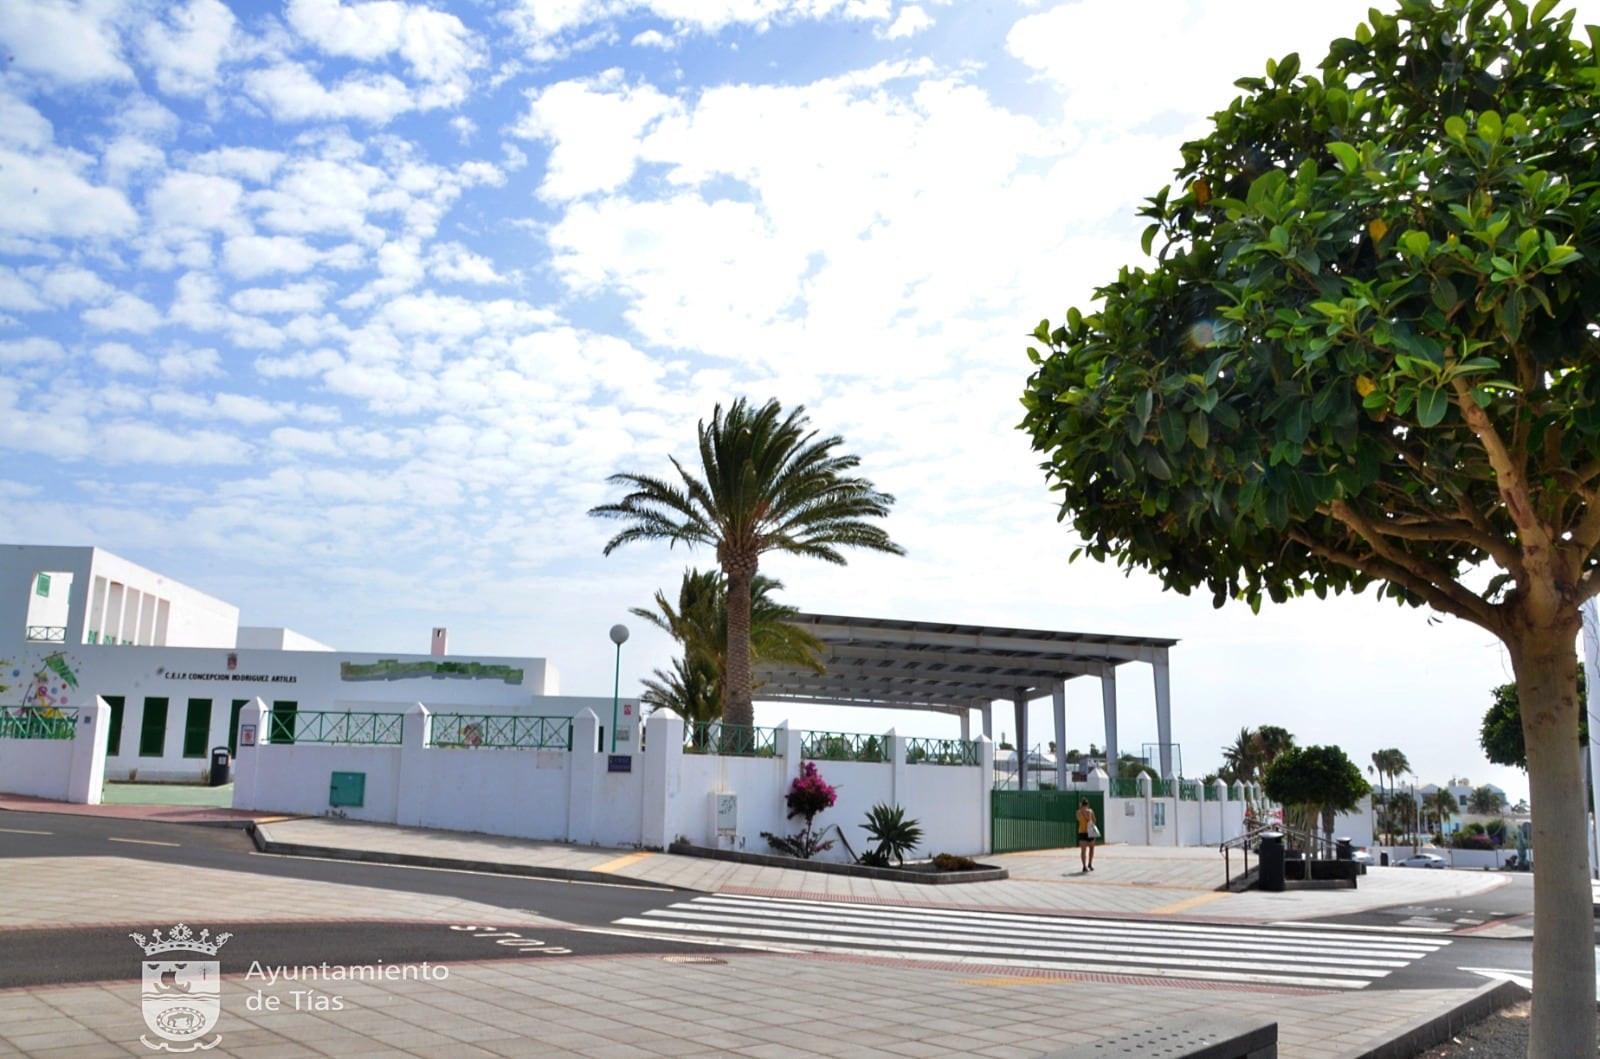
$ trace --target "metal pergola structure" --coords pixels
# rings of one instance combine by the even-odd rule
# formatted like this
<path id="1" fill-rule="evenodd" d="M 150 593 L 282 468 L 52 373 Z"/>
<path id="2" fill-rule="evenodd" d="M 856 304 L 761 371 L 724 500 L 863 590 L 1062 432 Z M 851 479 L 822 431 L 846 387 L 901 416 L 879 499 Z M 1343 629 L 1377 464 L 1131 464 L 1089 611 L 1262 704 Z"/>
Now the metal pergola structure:
<path id="1" fill-rule="evenodd" d="M 1161 775 L 1171 776 L 1172 760 L 1168 650 L 1179 641 L 1162 638 L 1051 631 L 802 613 L 791 620 L 823 643 L 823 675 L 801 667 L 757 664 L 754 675 L 760 686 L 756 697 L 763 702 L 789 702 L 917 710 L 959 715 L 963 738 L 970 738 L 970 710 L 981 711 L 984 734 L 992 738 L 992 703 L 1006 699 L 1014 703 L 1019 755 L 1028 749 L 1027 704 L 1048 694 L 1053 699 L 1056 745 L 1065 746 L 1065 682 L 1078 677 L 1098 677 L 1101 683 L 1108 763 L 1118 759 L 1116 668 L 1128 662 L 1146 662 L 1153 668 Z M 1066 762 L 1057 759 L 1057 786 L 1066 786 Z M 1025 783 L 1026 769 L 1019 768 L 1019 783 Z"/>

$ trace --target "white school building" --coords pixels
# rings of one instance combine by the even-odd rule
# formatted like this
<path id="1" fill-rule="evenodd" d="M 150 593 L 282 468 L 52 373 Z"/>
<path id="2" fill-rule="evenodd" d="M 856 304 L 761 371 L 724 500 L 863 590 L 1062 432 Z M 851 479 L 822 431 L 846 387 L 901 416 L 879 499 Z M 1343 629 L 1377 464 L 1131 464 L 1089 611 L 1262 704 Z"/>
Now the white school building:
<path id="1" fill-rule="evenodd" d="M 1154 670 L 1163 768 L 1171 752 L 1166 651 L 1174 641 L 801 615 L 826 646 L 827 674 L 765 671 L 763 699 L 914 708 L 962 716 L 962 739 L 925 739 L 888 732 L 867 734 L 689 725 L 667 712 L 641 723 L 638 698 L 560 696 L 555 672 L 543 658 L 450 656 L 444 630 L 435 630 L 430 654 L 342 652 L 286 629 L 240 626 L 237 607 L 97 548 L 0 545 L 0 792 L 97 803 L 104 780 L 205 783 L 215 754 L 226 747 L 235 808 L 321 815 L 568 842 L 657 849 L 678 842 L 766 853 L 763 831 L 787 835 L 799 826 L 785 818 L 784 796 L 803 761 L 815 761 L 841 797 L 816 823 L 834 826 L 858 852 L 868 843 L 862 823 L 875 804 L 902 805 L 926 832 L 922 852 L 972 855 L 1071 842 L 1033 819 L 1036 801 L 1057 816 L 1083 794 L 1099 808 L 1106 841 L 1169 845 L 1212 844 L 1239 833 L 1258 790 L 1169 779 L 1159 783 L 1056 771 L 1057 791 L 996 792 L 991 703 L 1011 701 L 1021 721 L 1030 698 L 1053 698 L 1057 740 L 1064 744 L 1062 687 L 1077 675 L 1101 680 L 1109 744 L 1116 738 L 1116 667 L 1143 661 Z M 974 713 L 984 731 L 969 738 Z M 842 843 L 828 859 L 848 859 Z"/>

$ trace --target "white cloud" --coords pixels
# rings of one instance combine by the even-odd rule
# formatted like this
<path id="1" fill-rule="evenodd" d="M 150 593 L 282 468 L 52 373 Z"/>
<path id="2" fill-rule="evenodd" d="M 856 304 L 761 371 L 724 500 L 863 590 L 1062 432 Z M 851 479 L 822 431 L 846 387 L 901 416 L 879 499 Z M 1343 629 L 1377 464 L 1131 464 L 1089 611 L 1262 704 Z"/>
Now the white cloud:
<path id="1" fill-rule="evenodd" d="M 115 342 L 97 344 L 91 351 L 91 355 L 96 364 L 108 372 L 131 374 L 148 374 L 155 371 L 155 365 L 151 359 L 125 343 Z"/>
<path id="2" fill-rule="evenodd" d="M 241 212 L 244 190 L 237 181 L 228 178 L 175 170 L 167 174 L 148 194 L 146 202 L 153 223 L 158 227 L 215 231 L 225 233 L 238 233 L 249 229 Z"/>
<path id="3" fill-rule="evenodd" d="M 235 147 L 223 148 L 196 156 L 188 167 L 195 172 L 234 177 L 257 184 L 266 184 L 284 163 L 286 158 L 283 152 L 254 147 Z"/>
<path id="4" fill-rule="evenodd" d="M 41 150 L 51 144 L 53 131 L 51 124 L 38 110 L 22 100 L 4 91 L 0 91 L 0 144 L 27 150 Z"/>
<path id="5" fill-rule="evenodd" d="M 319 252 L 305 241 L 296 237 L 247 235 L 228 238 L 223 245 L 223 264 L 229 273 L 239 278 L 249 280 L 276 273 L 300 274 L 311 270 L 320 258 Z"/>
<path id="6" fill-rule="evenodd" d="M 638 159 L 641 133 L 675 108 L 674 102 L 650 85 L 624 85 L 622 71 L 614 68 L 592 79 L 561 82 L 529 94 L 529 110 L 509 131 L 517 137 L 549 140 L 552 145 L 540 194 L 548 199 L 563 200 L 615 189 L 630 180 Z"/>
<path id="7" fill-rule="evenodd" d="M 229 304 L 241 313 L 305 313 L 317 311 L 324 305 L 329 285 L 321 281 L 313 281 L 272 288 L 251 288 L 237 291 L 230 296 Z"/>
<path id="8" fill-rule="evenodd" d="M 155 70 L 157 84 L 163 92 L 178 95 L 198 95 L 212 89 L 216 83 L 220 67 L 231 51 L 236 25 L 232 12 L 218 0 L 190 0 L 188 5 L 167 11 L 167 22 L 153 21 L 146 25 L 142 38 L 146 57 Z"/>
<path id="9" fill-rule="evenodd" d="M 238 437 L 213 430 L 172 431 L 147 422 L 124 421 L 108 424 L 99 433 L 97 451 L 105 462 L 163 464 L 186 466 L 204 466 L 248 463 L 253 459 L 248 445 Z"/>
<path id="10" fill-rule="evenodd" d="M 100 302 L 114 294 L 114 288 L 94 272 L 74 265 L 60 265 L 42 275 L 40 282 L 41 293 L 53 304 L 59 306 L 68 306 L 77 302 Z"/>
<path id="11" fill-rule="evenodd" d="M 215 349 L 177 349 L 161 355 L 158 360 L 158 367 L 162 376 L 173 381 L 185 381 L 222 375 L 221 358 Z"/>
<path id="12" fill-rule="evenodd" d="M 48 307 L 31 282 L 13 269 L 0 266 L 0 309 L 22 312 L 31 312 L 41 310 Z"/>
<path id="13" fill-rule="evenodd" d="M 52 339 L 38 337 L 31 337 L 23 339 L 0 341 L 0 363 L 18 365 L 36 362 L 60 360 L 64 355 L 61 345 Z"/>
<path id="14" fill-rule="evenodd" d="M 84 84 L 102 81 L 131 81 L 134 74 L 122 56 L 115 16 L 118 6 L 92 0 L 7 0 L 0 4 L 0 41 L 15 68 L 40 73 L 68 84 Z"/>
<path id="15" fill-rule="evenodd" d="M 497 273 L 491 260 L 470 250 L 460 243 L 437 244 L 430 248 L 428 259 L 428 270 L 434 277 L 445 280 L 483 285 L 499 284 L 508 281 Z"/>
<path id="16" fill-rule="evenodd" d="M 161 313 L 148 302 L 132 294 L 124 292 L 115 296 L 103 307 L 87 310 L 81 315 L 84 321 L 91 329 L 109 331 L 130 331 L 136 333 L 147 333 L 162 325 L 163 319 Z"/>
<path id="17" fill-rule="evenodd" d="M 922 7 L 915 5 L 906 5 L 887 28 L 875 32 L 880 39 L 895 40 L 911 37 L 932 27 L 935 23 Z"/>
<path id="18" fill-rule="evenodd" d="M 0 212 L 0 232 L 43 237 L 82 238 L 110 237 L 129 234 L 137 226 L 137 215 L 120 190 L 90 184 L 78 174 L 79 158 L 62 154 L 28 155 L 0 149 L 0 201 L 7 204 Z"/>
<path id="19" fill-rule="evenodd" d="M 304 65 L 281 63 L 270 68 L 250 71 L 244 75 L 244 85 L 248 93 L 267 108 L 277 120 L 289 122 L 354 119 L 381 125 L 414 108 L 415 103 L 406 84 L 389 74 L 351 75 L 331 88 L 325 87 Z"/>
<path id="20" fill-rule="evenodd" d="M 667 36 L 656 30 L 650 29 L 637 34 L 629 41 L 633 46 L 654 48 L 669 52 L 677 47 L 676 39 Z"/>

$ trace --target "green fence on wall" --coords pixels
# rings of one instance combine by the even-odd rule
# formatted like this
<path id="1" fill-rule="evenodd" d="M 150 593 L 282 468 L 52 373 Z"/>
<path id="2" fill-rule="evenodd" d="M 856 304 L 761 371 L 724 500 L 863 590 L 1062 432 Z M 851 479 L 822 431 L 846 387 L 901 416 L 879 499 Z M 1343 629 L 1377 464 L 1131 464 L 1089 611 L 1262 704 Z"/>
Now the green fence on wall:
<path id="1" fill-rule="evenodd" d="M 1076 814 L 1081 798 L 1087 798 L 1103 831 L 1104 825 L 1104 795 L 1098 792 L 1067 790 L 993 790 L 991 794 L 993 828 L 992 843 L 994 854 L 1077 846 Z"/>

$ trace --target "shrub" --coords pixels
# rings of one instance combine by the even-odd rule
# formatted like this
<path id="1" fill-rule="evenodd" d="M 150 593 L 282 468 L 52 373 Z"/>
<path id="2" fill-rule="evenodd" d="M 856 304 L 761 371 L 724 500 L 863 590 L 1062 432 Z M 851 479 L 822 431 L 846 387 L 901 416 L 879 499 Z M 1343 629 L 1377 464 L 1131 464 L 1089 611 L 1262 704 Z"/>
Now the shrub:
<path id="1" fill-rule="evenodd" d="M 941 853 L 935 856 L 932 861 L 936 869 L 940 871 L 951 871 L 974 870 L 980 866 L 970 857 Z"/>
<path id="2" fill-rule="evenodd" d="M 862 862 L 878 866 L 886 866 L 891 856 L 897 864 L 903 864 L 905 855 L 913 851 L 922 838 L 923 832 L 917 820 L 906 820 L 904 807 L 877 804 L 867 815 L 867 822 L 862 826 L 877 843 L 876 848 L 861 858 Z"/>
<path id="3" fill-rule="evenodd" d="M 787 818 L 803 817 L 805 823 L 801 832 L 793 836 L 780 836 L 767 832 L 760 833 L 774 850 L 808 860 L 817 853 L 832 849 L 833 841 L 821 841 L 813 825 L 814 817 L 836 803 L 837 790 L 823 780 L 814 762 L 805 760 L 785 799 L 788 809 Z"/>

